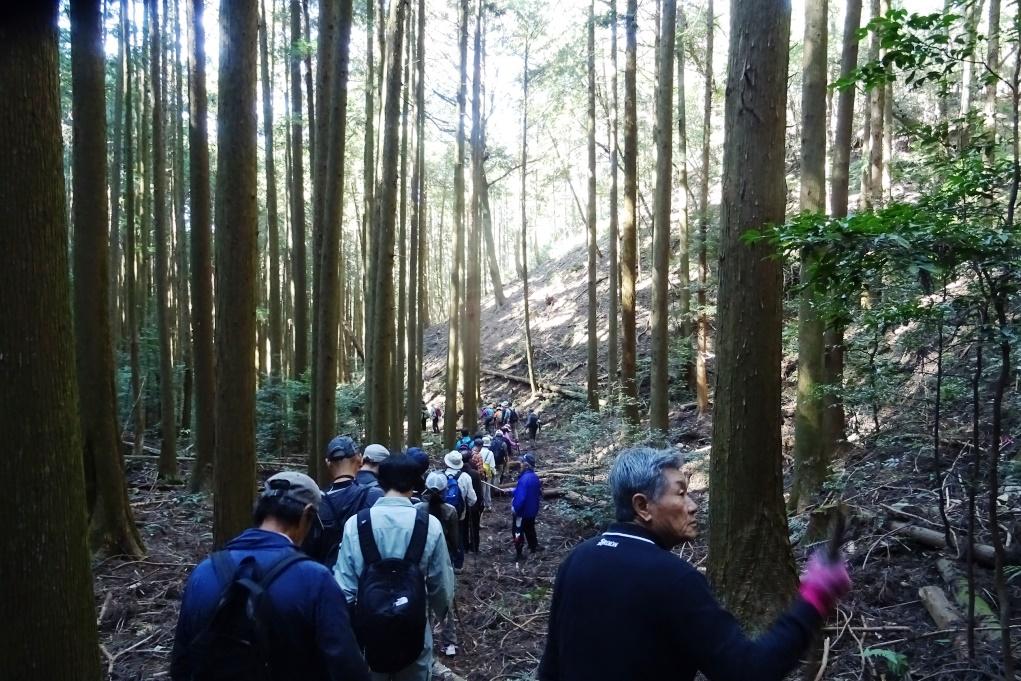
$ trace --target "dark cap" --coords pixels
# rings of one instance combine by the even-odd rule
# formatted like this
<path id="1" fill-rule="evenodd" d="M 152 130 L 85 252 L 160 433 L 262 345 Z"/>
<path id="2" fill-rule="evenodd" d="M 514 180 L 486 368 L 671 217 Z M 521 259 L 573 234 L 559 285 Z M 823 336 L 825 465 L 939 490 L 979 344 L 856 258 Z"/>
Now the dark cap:
<path id="1" fill-rule="evenodd" d="M 357 451 L 357 446 L 351 437 L 342 435 L 334 438 L 329 442 L 326 452 L 326 459 L 331 460 L 335 460 L 347 458 L 355 455 Z"/>
<path id="2" fill-rule="evenodd" d="M 523 462 L 534 468 L 535 464 L 535 456 L 531 453 L 525 453 L 521 458 Z"/>

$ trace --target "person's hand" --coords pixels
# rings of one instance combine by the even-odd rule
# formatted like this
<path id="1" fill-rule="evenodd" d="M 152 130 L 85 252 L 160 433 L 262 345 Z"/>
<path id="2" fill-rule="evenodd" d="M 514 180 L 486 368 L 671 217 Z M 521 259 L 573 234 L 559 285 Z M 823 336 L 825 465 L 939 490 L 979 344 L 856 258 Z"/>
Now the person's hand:
<path id="1" fill-rule="evenodd" d="M 842 557 L 833 562 L 822 553 L 815 553 L 809 560 L 801 577 L 799 592 L 802 598 L 814 607 L 824 619 L 831 614 L 839 601 L 850 592 L 851 582 L 846 563 Z"/>

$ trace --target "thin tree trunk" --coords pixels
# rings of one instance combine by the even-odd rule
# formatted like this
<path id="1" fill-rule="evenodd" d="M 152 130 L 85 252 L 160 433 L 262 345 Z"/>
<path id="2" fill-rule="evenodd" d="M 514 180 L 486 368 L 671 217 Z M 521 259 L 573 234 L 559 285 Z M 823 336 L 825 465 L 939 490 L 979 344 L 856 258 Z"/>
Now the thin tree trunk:
<path id="1" fill-rule="evenodd" d="M 125 134 L 124 124 L 125 72 L 127 68 L 127 49 L 129 18 L 127 0 L 120 0 L 119 32 L 117 66 L 117 72 L 114 95 L 113 122 L 113 165 L 110 171 L 110 200 L 109 251 L 109 280 L 107 288 L 109 299 L 109 317 L 111 330 L 112 344 L 115 349 L 119 346 L 123 332 L 122 315 L 124 305 L 122 295 L 122 259 L 120 229 L 124 138 Z"/>
<path id="2" fill-rule="evenodd" d="M 5 312 L 0 337 L 5 360 L 0 361 L 0 431 L 4 436 L 5 455 L 0 458 L 0 475 L 9 482 L 6 518 L 12 523 L 4 533 L 4 557 L 0 564 L 0 601 L 16 621 L 7 626 L 0 647 L 0 678 L 93 681 L 101 678 L 87 537 L 76 380 L 68 254 L 68 230 L 62 162 L 57 1 L 24 3 L 0 23 L 0 90 L 9 96 L 0 97 L 0 181 L 6 196 L 0 204 L 0 242 L 0 308 Z M 61 488 L 54 493 L 54 473 L 59 471 Z M 104 296 L 97 301 L 104 309 L 108 302 Z M 104 183 L 105 173 L 95 179 Z"/>
<path id="3" fill-rule="evenodd" d="M 406 14 L 405 39 L 405 61 L 403 67 L 403 82 L 407 84 L 403 97 L 400 126 L 400 174 L 398 231 L 397 242 L 398 266 L 398 294 L 396 339 L 397 347 L 392 396 L 394 402 L 391 427 L 394 439 L 399 446 L 404 440 L 403 423 L 405 376 L 407 344 L 407 307 L 408 303 L 407 240 L 408 139 L 408 121 L 411 97 L 410 66 L 412 60 L 411 11 Z"/>
<path id="4" fill-rule="evenodd" d="M 587 68 L 588 82 L 587 105 L 587 158 L 588 162 L 586 231 L 588 261 L 587 265 L 588 283 L 587 335 L 587 402 L 589 410 L 599 410 L 598 377 L 597 296 L 598 276 L 596 251 L 598 247 L 597 240 L 595 110 L 595 0 L 590 0 L 587 25 Z"/>
<path id="5" fill-rule="evenodd" d="M 162 28 L 158 10 L 158 0 L 148 0 L 148 8 L 151 16 L 152 38 L 150 45 L 150 77 L 153 93 L 152 129 L 153 161 L 152 169 L 155 276 L 157 328 L 159 339 L 159 372 L 161 418 L 160 429 L 162 434 L 158 472 L 161 478 L 173 479 L 177 476 L 176 429 L 174 386 L 174 372 L 171 353 L 169 283 L 169 262 L 166 196 L 166 151 L 164 121 L 163 81 L 161 64 Z"/>
<path id="6" fill-rule="evenodd" d="M 363 326 L 361 331 L 366 349 L 364 373 L 365 377 L 365 404 L 371 404 L 373 386 L 369 378 L 373 368 L 375 344 L 368 342 L 372 323 L 374 286 L 372 277 L 374 270 L 371 260 L 372 255 L 376 252 L 372 246 L 375 238 L 373 219 L 375 208 L 375 187 L 376 183 L 375 164 L 375 67 L 374 63 L 375 37 L 375 0 L 365 0 L 366 24 L 366 66 L 364 87 L 365 107 L 365 131 L 363 143 L 363 218 L 361 228 L 361 258 Z M 367 433 L 373 426 L 374 414 L 367 412 L 364 426 Z M 382 15 L 380 21 L 385 21 Z"/>
<path id="7" fill-rule="evenodd" d="M 446 368 L 446 380 L 443 442 L 453 442 L 458 416 L 458 379 L 460 367 L 459 349 L 460 345 L 459 321 L 461 296 L 461 273 L 464 260 L 464 195 L 465 187 L 464 172 L 465 138 L 464 123 L 466 104 L 467 74 L 468 0 L 460 0 L 461 19 L 459 30 L 459 48 L 460 60 L 459 83 L 457 98 L 458 110 L 458 119 L 454 176 L 454 234 L 450 273 L 450 295 L 448 309 L 448 348 Z M 465 422 L 466 428 L 470 418 L 466 413 Z"/>
<path id="8" fill-rule="evenodd" d="M 220 7 L 219 24 L 221 31 L 218 83 L 217 149 L 231 151 L 219 154 L 216 178 L 216 351 L 217 371 L 215 428 L 216 453 L 214 465 L 214 545 L 219 547 L 248 525 L 255 492 L 255 402 L 256 380 L 254 367 L 257 266 L 257 125 L 256 108 L 258 7 L 253 3 L 223 2 Z"/>
<path id="9" fill-rule="evenodd" d="M 707 306 L 708 272 L 707 244 L 708 240 L 709 206 L 709 172 L 711 135 L 713 82 L 713 55 L 715 24 L 713 0 L 708 0 L 706 10 L 706 30 L 705 77 L 703 103 L 703 121 L 701 159 L 702 169 L 699 188 L 698 283 L 696 300 L 697 314 L 697 346 L 695 371 L 696 399 L 699 416 L 706 414 L 709 407 L 709 385 L 707 367 L 709 324 Z"/>
<path id="10" fill-rule="evenodd" d="M 269 61 L 268 38 L 267 34 L 271 30 L 265 8 L 265 0 L 261 0 L 260 57 L 262 84 L 263 131 L 266 192 L 267 237 L 269 253 L 269 334 L 270 356 L 270 376 L 278 380 L 282 377 L 281 367 L 283 326 L 281 306 L 279 224 L 277 200 L 276 172 L 274 154 L 274 143 L 271 70 Z"/>
<path id="11" fill-rule="evenodd" d="M 536 395 L 537 387 L 531 330 L 527 252 L 527 204 L 528 138 L 529 66 L 529 53 L 531 40 L 529 35 L 525 40 L 524 59 L 522 75 L 522 85 L 523 93 L 522 97 L 521 192 L 521 258 L 525 335 L 525 346 L 528 377 L 532 395 Z"/>
<path id="12" fill-rule="evenodd" d="M 674 46 L 676 30 L 676 0 L 663 0 L 661 10 L 659 65 L 656 109 L 658 137 L 656 143 L 657 148 L 653 258 L 651 328 L 652 332 L 651 361 L 650 428 L 665 436 L 669 419 L 669 301 L 670 235 L 672 200 L 672 139 Z"/>
<path id="13" fill-rule="evenodd" d="M 492 212 L 490 206 L 490 185 L 485 175 L 485 167 L 483 163 L 482 174 L 483 182 L 480 189 L 480 196 L 482 216 L 482 231 L 495 303 L 499 307 L 503 307 L 506 303 L 506 297 L 503 291 L 503 284 L 499 264 L 500 253 L 497 248 L 497 244 L 503 245 L 502 239 L 494 239 Z M 483 119 L 483 140 L 486 140 L 486 121 Z"/>
<path id="14" fill-rule="evenodd" d="M 132 77 L 134 72 L 129 32 L 129 56 L 126 75 L 125 118 L 125 183 L 126 187 L 125 206 L 126 219 L 125 232 L 125 292 L 126 324 L 129 336 L 129 357 L 131 381 L 133 453 L 137 455 L 144 452 L 145 417 L 139 342 L 140 310 L 137 282 L 138 264 L 136 254 L 136 232 L 135 228 L 136 208 L 136 196 L 134 147 L 132 143 L 134 138 L 132 97 L 133 93 Z"/>
<path id="15" fill-rule="evenodd" d="M 105 196 L 107 174 L 104 63 L 100 0 L 75 0 L 71 4 L 71 37 L 73 152 L 74 315 L 79 417 L 85 477 L 85 488 L 92 549 L 104 555 L 141 556 L 144 551 L 128 500 L 119 442 L 114 379 L 115 372 L 108 289 L 110 283 L 107 203 L 96 198 Z"/>
<path id="16" fill-rule="evenodd" d="M 609 291 L 607 357 L 609 390 L 616 386 L 618 379 L 619 364 L 620 284 L 618 200 L 618 171 L 619 155 L 618 132 L 619 103 L 618 97 L 618 27 L 617 0 L 610 0 L 611 44 L 611 70 L 610 85 L 612 106 L 609 124 L 611 137 L 610 144 L 609 251 L 609 268 L 608 287 Z"/>
<path id="17" fill-rule="evenodd" d="M 462 339 L 464 385 L 463 390 L 464 428 L 472 428 L 479 413 L 477 398 L 479 393 L 480 365 L 481 262 L 479 257 L 481 240 L 480 189 L 482 183 L 481 174 L 484 153 L 481 126 L 481 72 L 482 51 L 481 47 L 482 23 L 482 0 L 477 5 L 473 57 L 471 156 L 472 170 L 471 219 L 467 242 L 466 276 Z"/>
<path id="18" fill-rule="evenodd" d="M 768 256 L 766 246 L 750 246 L 741 240 L 746 230 L 783 222 L 785 210 L 784 149 L 790 10 L 769 0 L 748 0 L 732 5 L 725 124 L 722 195 L 717 395 L 714 413 L 710 479 L 714 491 L 710 498 L 709 575 L 727 605 L 753 629 L 765 627 L 788 602 L 797 583 L 784 508 L 780 436 L 782 287 L 780 261 Z M 755 335 L 756 343 L 748 343 L 748 333 Z"/>
<path id="19" fill-rule="evenodd" d="M 798 324 L 798 374 L 794 450 L 795 473 L 789 502 L 792 509 L 802 512 L 814 501 L 826 478 L 829 464 L 823 424 L 825 405 L 821 388 L 824 381 L 824 325 L 818 309 L 823 300 L 822 294 L 810 287 L 814 264 L 819 255 L 814 249 L 803 249 L 801 256 L 801 282 L 810 285 L 801 291 Z M 802 171 L 800 195 L 800 208 L 803 213 L 825 213 L 826 110 L 828 25 L 827 20 L 828 0 L 806 3 L 805 16 L 801 113 L 801 153 Z"/>
<path id="20" fill-rule="evenodd" d="M 677 162 L 679 178 L 677 199 L 679 218 L 678 275 L 680 285 L 679 300 L 680 330 L 687 343 L 692 331 L 691 314 L 690 264 L 690 227 L 688 217 L 689 185 L 687 162 L 686 103 L 684 43 L 684 36 L 687 30 L 687 21 L 682 2 L 677 11 L 677 43 L 675 49 L 677 93 Z M 694 363 L 689 361 L 683 372 L 694 393 Z"/>
<path id="21" fill-rule="evenodd" d="M 426 189 L 425 172 L 425 92 L 424 88 L 426 23 L 425 0 L 418 0 L 416 13 L 417 25 L 415 32 L 415 154 L 411 184 L 411 210 L 408 277 L 407 370 L 407 389 L 406 412 L 409 445 L 422 445 L 421 403 L 423 390 L 421 369 L 422 355 L 422 331 L 424 314 L 420 314 L 420 307 L 424 306 L 425 300 L 421 293 L 423 289 L 425 265 L 422 255 L 425 239 Z"/>
<path id="22" fill-rule="evenodd" d="M 189 269 L 188 239 L 185 221 L 186 186 L 184 156 L 184 82 L 181 49 L 183 41 L 179 4 L 174 4 L 174 68 L 175 90 L 174 133 L 174 170 L 176 247 L 175 256 L 179 291 L 178 308 L 178 343 L 183 366 L 179 428 L 191 431 L 193 384 L 193 365 L 190 326 L 191 297 L 189 287 Z"/>
<path id="23" fill-rule="evenodd" d="M 621 238 L 621 290 L 623 339 L 622 348 L 622 390 L 624 401 L 624 416 L 631 425 L 638 425 L 638 398 L 636 376 L 637 343 L 636 332 L 637 222 L 636 208 L 638 183 L 637 166 L 637 113 L 636 90 L 637 54 L 637 0 L 627 0 L 626 23 L 625 102 L 624 127 L 625 148 L 624 155 L 624 216 Z"/>

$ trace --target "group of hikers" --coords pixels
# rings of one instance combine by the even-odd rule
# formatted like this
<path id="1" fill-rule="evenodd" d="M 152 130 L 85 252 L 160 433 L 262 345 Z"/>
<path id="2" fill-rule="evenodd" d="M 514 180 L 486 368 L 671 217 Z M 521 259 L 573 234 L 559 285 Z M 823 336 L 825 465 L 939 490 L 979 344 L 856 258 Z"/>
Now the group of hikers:
<path id="1" fill-rule="evenodd" d="M 393 454 L 377 443 L 360 450 L 350 436 L 334 437 L 324 454 L 332 483 L 323 490 L 304 473 L 282 472 L 267 479 L 254 510 L 254 525 L 195 567 L 184 591 L 169 672 L 174 681 L 240 680 L 429 681 L 432 671 L 434 631 L 444 655 L 455 655 L 458 643 L 453 591 L 466 551 L 479 552 L 478 518 L 491 504 L 491 480 L 503 481 L 513 450 L 505 436 L 472 436 L 463 431 L 455 447 L 444 456 L 442 468 L 431 469 L 428 454 L 418 446 Z M 546 642 L 536 678 L 542 681 L 620 681 L 634 679 L 693 679 L 699 670 L 712 681 L 780 680 L 792 669 L 851 585 L 845 561 L 829 554 L 814 555 L 803 572 L 798 597 L 771 627 L 752 640 L 714 597 L 703 574 L 670 550 L 697 536 L 696 505 L 690 497 L 680 455 L 676 451 L 639 448 L 619 452 L 608 477 L 617 523 L 576 547 L 561 564 L 555 581 Z M 513 541 L 519 560 L 526 541 L 532 553 L 539 551 L 535 524 L 543 496 L 533 453 L 519 454 L 520 471 L 513 493 Z M 504 453 L 502 470 L 494 445 Z"/>
<path id="2" fill-rule="evenodd" d="M 501 432 L 510 432 L 516 442 L 518 435 L 518 426 L 521 419 L 515 407 L 508 401 L 504 400 L 498 406 L 494 403 L 484 405 L 479 411 L 479 422 L 481 430 L 492 437 Z M 421 425 L 423 433 L 427 428 L 427 423 L 431 421 L 433 434 L 440 433 L 439 422 L 443 415 L 442 409 L 438 404 L 422 402 Z M 534 409 L 529 409 L 524 421 L 524 427 L 530 442 L 534 444 L 538 433 L 541 427 L 540 416 Z"/>

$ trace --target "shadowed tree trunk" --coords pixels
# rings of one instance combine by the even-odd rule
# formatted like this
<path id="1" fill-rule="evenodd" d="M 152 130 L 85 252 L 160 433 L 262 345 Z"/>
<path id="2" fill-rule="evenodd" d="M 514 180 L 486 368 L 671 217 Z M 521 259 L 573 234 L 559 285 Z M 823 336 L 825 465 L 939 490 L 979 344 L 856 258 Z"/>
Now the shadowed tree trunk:
<path id="1" fill-rule="evenodd" d="M 403 96 L 400 123 L 400 167 L 397 247 L 398 269 L 398 293 L 395 368 L 391 393 L 393 402 L 391 426 L 394 441 L 399 447 L 404 441 L 404 417 L 406 365 L 407 341 L 408 268 L 407 257 L 407 216 L 409 121 L 409 113 L 412 96 L 410 77 L 410 65 L 412 60 L 411 17 L 412 13 L 409 8 L 406 12 L 405 27 L 405 60 L 403 64 L 403 81 L 406 85 Z"/>
<path id="2" fill-rule="evenodd" d="M 586 224 L 587 222 L 588 288 L 587 333 L 587 403 L 590 410 L 599 410 L 598 387 L 597 286 L 598 279 L 597 260 L 596 164 L 595 123 L 595 17 L 594 0 L 590 1 L 587 27 L 587 68 L 588 82 L 587 105 L 587 125 L 588 187 Z"/>
<path id="3" fill-rule="evenodd" d="M 673 80 L 676 10 L 676 0 L 663 0 L 661 11 L 658 87 L 656 107 L 658 136 L 656 140 L 657 154 L 654 206 L 654 223 L 651 326 L 652 331 L 651 360 L 650 428 L 665 436 L 668 426 L 669 401 L 669 294 L 671 203 L 673 187 L 672 182 L 672 152 Z"/>
<path id="4" fill-rule="evenodd" d="M 110 310 L 109 317 L 111 328 L 112 345 L 116 349 L 119 345 L 124 330 L 122 324 L 123 302 L 121 285 L 122 281 L 122 260 L 120 231 L 123 157 L 125 130 L 124 125 L 125 73 L 127 66 L 127 56 L 129 21 L 127 0 L 120 0 L 117 69 L 114 96 L 113 119 L 113 165 L 110 171 L 110 209 L 109 240 L 110 244 L 108 293 Z"/>
<path id="5" fill-rule="evenodd" d="M 625 417 L 633 426 L 638 424 L 638 413 L 636 371 L 636 301 L 635 296 L 637 272 L 637 146 L 638 142 L 637 127 L 636 82 L 637 56 L 637 0 L 627 0 L 626 23 L 625 99 L 624 126 L 624 216 L 621 235 L 621 310 L 623 334 L 622 345 L 622 365 L 621 378 Z"/>
<path id="6" fill-rule="evenodd" d="M 529 383 L 532 395 L 537 392 L 530 318 L 529 286 L 527 252 L 527 217 L 528 125 L 529 61 L 530 37 L 526 37 L 522 78 L 522 104 L 521 199 L 521 261 L 522 275 L 526 359 Z"/>
<path id="7" fill-rule="evenodd" d="M 269 255 L 269 289 L 268 293 L 270 362 L 270 376 L 278 380 L 282 377 L 281 366 L 283 338 L 280 281 L 280 263 L 279 224 L 277 200 L 276 172 L 274 154 L 274 142 L 271 70 L 269 60 L 268 33 L 271 29 L 265 8 L 265 1 L 261 0 L 260 59 L 262 83 L 263 132 L 266 191 L 266 224 Z"/>
<path id="8" fill-rule="evenodd" d="M 153 166 L 152 171 L 155 277 L 157 329 L 159 338 L 159 380 L 160 384 L 161 438 L 158 472 L 160 477 L 174 479 L 177 475 L 176 429 L 173 364 L 172 360 L 169 288 L 169 236 L 167 226 L 167 173 L 161 52 L 163 47 L 162 28 L 158 10 L 158 0 L 148 0 L 152 35 L 150 46 L 150 79 L 153 95 L 152 124 Z"/>
<path id="9" fill-rule="evenodd" d="M 115 372 L 108 291 L 110 281 L 107 206 L 104 200 L 107 171 L 104 66 L 100 0 L 75 0 L 71 4 L 71 36 L 73 143 L 74 317 L 77 373 L 79 390 L 78 412 L 80 421 L 86 492 L 93 550 L 105 555 L 141 556 L 144 551 L 128 500 L 119 442 L 114 379 Z"/>
<path id="10" fill-rule="evenodd" d="M 174 141 L 174 168 L 175 210 L 176 248 L 175 252 L 176 274 L 180 294 L 177 303 L 178 342 L 183 365 L 179 427 L 190 431 L 192 418 L 193 376 L 193 355 L 191 343 L 190 322 L 191 304 L 190 300 L 188 236 L 185 221 L 186 183 L 184 153 L 184 81 L 181 50 L 184 40 L 180 7 L 175 4 L 174 19 L 174 52 L 173 65 L 175 84 Z"/>
<path id="11" fill-rule="evenodd" d="M 87 537 L 73 337 L 68 255 L 68 234 L 61 146 L 57 1 L 41 1 L 22 4 L 15 13 L 4 8 L 0 22 L 0 93 L 0 176 L 6 199 L 0 205 L 0 307 L 4 312 L 4 323 L 0 325 L 0 345 L 5 359 L 0 362 L 0 430 L 3 434 L 5 451 L 0 460 L 0 473 L 8 485 L 3 559 L 0 563 L 0 600 L 15 619 L 0 640 L 0 678 L 16 680 L 95 681 L 101 678 Z M 54 472 L 60 472 L 60 491 L 54 494 Z M 106 307 L 105 296 L 97 304 Z"/>
<path id="12" fill-rule="evenodd" d="M 290 54 L 291 140 L 292 155 L 291 166 L 291 275 L 294 293 L 293 305 L 294 351 L 292 378 L 299 379 L 304 375 L 308 367 L 308 308 L 306 238 L 307 229 L 305 203 L 304 145 L 303 140 L 301 63 L 301 0 L 290 0 Z M 308 447 L 308 396 L 302 395 L 295 400 L 295 419 L 298 425 L 300 447 Z M 310 465 L 318 458 L 313 451 L 310 456 Z"/>
<path id="13" fill-rule="evenodd" d="M 139 343 L 139 328 L 141 320 L 138 287 L 138 267 L 136 251 L 136 198 L 135 173 L 133 108 L 132 101 L 134 92 L 133 79 L 134 69 L 133 60 L 129 58 L 127 64 L 125 106 L 125 184 L 126 188 L 125 205 L 126 222 L 125 227 L 125 319 L 129 340 L 129 358 L 131 381 L 133 454 L 138 455 L 144 453 L 145 418 Z M 129 32 L 129 56 L 133 53 Z"/>
<path id="14" fill-rule="evenodd" d="M 190 483 L 193 492 L 205 488 L 210 483 L 215 445 L 215 378 L 212 317 L 213 311 L 210 182 L 210 168 L 207 126 L 208 116 L 205 65 L 204 0 L 191 0 L 191 48 L 189 52 L 189 135 L 191 211 L 192 341 L 194 368 L 195 432 L 194 437 L 195 461 Z"/>
<path id="15" fill-rule="evenodd" d="M 609 268 L 608 287 L 609 291 L 607 356 L 608 368 L 608 382 L 611 389 L 617 384 L 619 367 L 619 339 L 620 267 L 618 251 L 619 242 L 618 205 L 618 170 L 619 156 L 618 133 L 618 27 L 617 0 L 610 0 L 611 44 L 611 67 L 610 86 L 612 107 L 609 124 L 611 131 L 610 158 L 609 239 Z"/>
<path id="16" fill-rule="evenodd" d="M 407 387 L 406 416 L 408 424 L 408 445 L 422 445 L 422 425 L 420 414 L 422 395 L 422 327 L 425 317 L 418 310 L 425 305 L 425 299 L 421 295 L 425 266 L 421 256 L 425 239 L 426 194 L 425 167 L 425 38 L 425 0 L 418 0 L 416 13 L 414 93 L 415 99 L 415 155 L 410 189 L 411 205 L 408 279 L 407 370 Z"/>
<path id="17" fill-rule="evenodd" d="M 687 160 L 686 105 L 684 44 L 684 35 L 687 29 L 687 22 L 682 4 L 677 10 L 677 43 L 675 47 L 677 98 L 677 132 L 678 136 L 677 163 L 679 176 L 677 197 L 679 218 L 678 275 L 680 285 L 679 300 L 680 329 L 686 343 L 690 342 L 692 328 L 691 311 L 690 268 L 690 229 L 688 217 L 689 184 Z M 694 372 L 694 363 L 689 359 L 683 373 L 693 392 L 695 391 Z"/>
<path id="18" fill-rule="evenodd" d="M 460 368 L 460 332 L 461 274 L 464 261 L 464 165 L 465 139 L 464 122 L 466 105 L 467 71 L 468 0 L 460 0 L 461 18 L 459 33 L 460 74 L 457 98 L 458 110 L 458 121 L 456 143 L 456 156 L 454 160 L 454 234 L 450 273 L 450 295 L 448 309 L 448 349 L 446 367 L 446 380 L 443 443 L 452 442 L 457 424 L 458 402 L 458 380 Z M 466 413 L 464 423 L 466 428 L 475 415 Z"/>
<path id="19" fill-rule="evenodd" d="M 789 503 L 792 509 L 802 512 L 814 501 L 826 478 L 829 464 L 823 424 L 824 402 L 821 388 L 824 380 L 824 325 L 818 310 L 823 295 L 809 287 L 801 290 L 798 325 L 798 374 L 794 450 L 795 473 Z M 802 91 L 802 119 L 800 208 L 803 213 L 825 213 L 826 107 L 828 26 L 827 20 L 828 0 L 806 3 L 805 16 Z M 801 254 L 801 282 L 807 284 L 811 281 L 814 263 L 819 254 L 812 249 L 804 249 Z"/>
<path id="20" fill-rule="evenodd" d="M 725 123 L 722 194 L 717 392 L 713 424 L 709 513 L 713 520 L 709 535 L 709 576 L 725 602 L 752 630 L 763 627 L 788 603 L 796 584 L 783 499 L 780 437 L 781 359 L 781 266 L 764 245 L 751 246 L 741 241 L 744 231 L 783 222 L 785 210 L 784 147 L 790 8 L 768 0 L 745 0 L 732 6 Z"/>
<path id="21" fill-rule="evenodd" d="M 713 76 L 713 56 L 715 21 L 713 0 L 708 0 L 706 11 L 706 42 L 703 105 L 703 121 L 701 159 L 702 168 L 699 189 L 698 281 L 696 301 L 697 313 L 697 343 L 695 372 L 696 400 L 699 416 L 707 413 L 709 406 L 709 386 L 707 367 L 709 324 L 707 306 L 708 270 L 707 245 L 709 214 L 709 172 L 712 114 Z"/>
<path id="22" fill-rule="evenodd" d="M 471 219 L 467 242 L 465 298 L 463 319 L 462 356 L 464 364 L 463 371 L 464 382 L 463 393 L 464 414 L 463 427 L 473 429 L 479 414 L 480 343 L 481 285 L 481 263 L 480 259 L 481 227 L 480 191 L 482 183 L 483 146 L 481 114 L 482 96 L 481 77 L 482 50 L 481 45 L 483 9 L 481 0 L 477 4 L 473 59 L 471 157 L 472 170 Z"/>
<path id="23" fill-rule="evenodd" d="M 366 26 L 366 66 L 364 87 L 365 105 L 365 132 L 363 140 L 363 216 L 361 234 L 361 260 L 363 324 L 362 334 L 365 341 L 369 341 L 372 323 L 374 286 L 373 281 L 375 229 L 374 223 L 376 182 L 375 161 L 375 126 L 376 122 L 375 99 L 375 14 L 376 0 L 365 0 Z M 373 370 L 375 344 L 366 342 L 364 373 L 365 377 L 365 405 L 371 405 L 373 385 L 368 378 Z M 367 410 L 364 426 L 367 432 L 374 427 L 375 414 Z M 381 15 L 379 19 L 382 23 L 386 19 Z"/>
<path id="24" fill-rule="evenodd" d="M 258 207 L 256 198 L 257 182 L 256 60 L 257 54 L 258 9 L 255 3 L 223 2 L 220 8 L 221 48 L 219 58 L 217 148 L 231 153 L 219 153 L 216 180 L 216 352 L 217 370 L 215 430 L 216 453 L 214 465 L 214 545 L 219 547 L 249 524 L 255 489 L 255 335 Z"/>

